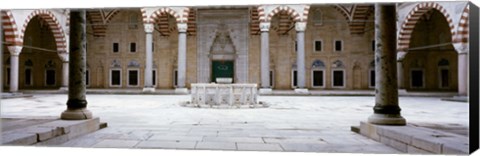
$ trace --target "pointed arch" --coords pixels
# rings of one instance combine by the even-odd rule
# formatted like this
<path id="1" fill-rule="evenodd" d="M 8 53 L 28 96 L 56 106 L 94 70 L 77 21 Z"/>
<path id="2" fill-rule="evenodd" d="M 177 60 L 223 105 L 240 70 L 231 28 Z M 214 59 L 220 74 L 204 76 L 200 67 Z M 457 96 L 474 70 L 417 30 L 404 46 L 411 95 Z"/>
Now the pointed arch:
<path id="1" fill-rule="evenodd" d="M 3 10 L 2 12 L 1 10 L 2 19 L 2 23 L 4 34 L 5 40 L 7 45 L 21 45 L 23 44 L 23 40 L 20 37 L 16 23 L 16 22 L 10 10 Z"/>
<path id="2" fill-rule="evenodd" d="M 164 8 L 162 8 L 155 11 L 151 14 L 146 23 L 154 23 L 155 20 L 161 16 L 165 14 L 168 14 L 172 16 L 176 19 L 177 23 L 179 23 L 183 22 L 180 14 L 179 14 L 174 10 L 170 8 L 166 7 Z"/>
<path id="3" fill-rule="evenodd" d="M 406 19 L 401 26 L 400 31 L 398 38 L 398 43 L 397 47 L 398 51 L 404 51 L 408 50 L 410 42 L 411 37 L 416 24 L 420 19 L 420 17 L 429 11 L 429 10 L 434 9 L 440 12 L 446 19 L 449 25 L 452 36 L 452 41 L 454 40 L 455 32 L 455 27 L 453 23 L 453 21 L 450 15 L 445 8 L 441 5 L 435 2 L 424 2 L 416 5 L 409 13 Z"/>
<path id="4" fill-rule="evenodd" d="M 462 13 L 460 19 L 455 37 L 455 38 L 453 41 L 453 43 L 458 43 L 467 44 L 469 41 L 469 4 L 467 4 Z"/>
<path id="5" fill-rule="evenodd" d="M 46 10 L 35 10 L 30 15 L 29 14 L 25 20 L 24 25 L 22 26 L 20 38 L 23 40 L 24 36 L 24 34 L 28 25 L 31 20 L 32 19 L 37 16 L 42 20 L 46 22 L 50 29 L 51 29 L 55 39 L 58 54 L 59 53 L 66 53 L 67 51 L 66 37 L 64 32 L 63 29 L 59 23 L 56 16 L 50 11 Z"/>

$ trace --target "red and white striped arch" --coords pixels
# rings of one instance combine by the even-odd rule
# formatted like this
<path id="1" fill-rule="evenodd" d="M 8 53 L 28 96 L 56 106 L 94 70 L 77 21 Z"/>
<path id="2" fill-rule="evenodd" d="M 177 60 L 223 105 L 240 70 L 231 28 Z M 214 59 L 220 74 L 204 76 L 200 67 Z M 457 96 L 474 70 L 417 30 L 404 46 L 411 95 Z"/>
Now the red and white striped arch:
<path id="1" fill-rule="evenodd" d="M 57 18 L 51 11 L 45 10 L 34 10 L 31 14 L 27 16 L 22 27 L 20 37 L 23 41 L 25 31 L 31 19 L 37 16 L 41 18 L 41 20 L 45 21 L 49 27 L 51 29 L 55 39 L 57 50 L 60 53 L 66 53 L 67 49 L 66 36 Z"/>
<path id="2" fill-rule="evenodd" d="M 176 19 L 177 23 L 184 23 L 188 22 L 188 20 L 189 8 L 187 8 L 183 9 L 181 13 L 178 13 L 174 10 L 170 8 L 167 7 L 156 10 L 150 16 L 146 15 L 146 12 L 143 8 L 142 10 L 142 14 L 144 23 L 154 23 L 157 18 L 165 14 L 168 14 L 172 16 Z"/>
<path id="3" fill-rule="evenodd" d="M 307 20 L 305 18 L 301 18 L 300 15 L 300 14 L 290 7 L 286 6 L 278 6 L 269 13 L 268 14 L 266 18 L 265 20 L 264 18 L 264 22 L 270 22 L 273 17 L 273 16 L 282 11 L 288 12 L 286 13 L 291 16 L 293 20 L 293 21 L 298 22 Z M 305 17 L 308 17 L 308 9 L 307 11 L 307 16 L 303 16 Z M 263 19 L 261 18 L 260 18 L 261 20 Z"/>
<path id="4" fill-rule="evenodd" d="M 3 10 L 5 11 L 1 11 L 2 19 L 2 23 L 4 34 L 5 40 L 7 45 L 21 45 L 23 44 L 23 40 L 20 37 L 16 23 L 14 18 L 10 10 Z"/>
<path id="5" fill-rule="evenodd" d="M 463 12 L 462 12 L 455 37 L 453 41 L 453 43 L 457 43 L 468 44 L 469 40 L 469 4 L 467 4 Z"/>
<path id="6" fill-rule="evenodd" d="M 453 41 L 455 34 L 455 27 L 453 23 L 453 21 L 451 17 L 443 6 L 437 3 L 433 2 L 426 2 L 418 4 L 409 12 L 409 13 L 406 18 L 400 29 L 401 29 L 398 38 L 398 45 L 397 47 L 398 51 L 407 51 L 409 48 L 410 40 L 416 23 L 418 22 L 422 15 L 429 11 L 429 10 L 434 9 L 438 11 L 443 14 L 447 21 L 449 25 L 452 36 L 452 41 Z"/>

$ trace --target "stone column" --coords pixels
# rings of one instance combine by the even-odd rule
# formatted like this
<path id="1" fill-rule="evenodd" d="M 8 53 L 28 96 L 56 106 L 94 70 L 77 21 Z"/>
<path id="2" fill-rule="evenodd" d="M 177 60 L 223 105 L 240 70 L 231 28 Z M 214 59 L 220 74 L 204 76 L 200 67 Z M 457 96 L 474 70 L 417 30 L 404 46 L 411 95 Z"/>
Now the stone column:
<path id="1" fill-rule="evenodd" d="M 468 51 L 463 51 L 458 53 L 458 93 L 459 95 L 457 96 L 467 96 L 468 94 Z"/>
<path id="2" fill-rule="evenodd" d="M 154 29 L 154 25 L 150 23 L 146 23 L 148 24 L 144 24 L 144 27 L 146 35 L 146 58 L 144 75 L 145 75 L 143 92 L 154 92 L 155 90 L 154 86 L 153 88 L 152 74 L 153 60 L 152 51 L 153 36 L 152 34 Z"/>
<path id="3" fill-rule="evenodd" d="M 403 60 L 406 54 L 407 53 L 403 51 L 399 51 L 398 53 L 397 51 L 397 73 L 398 83 L 397 81 L 398 85 L 398 89 L 405 89 L 404 77 Z"/>
<path id="4" fill-rule="evenodd" d="M 377 4 L 375 6 L 375 37 L 376 43 L 375 58 L 376 64 L 375 68 L 376 74 L 376 83 L 375 90 L 376 96 L 374 109 L 374 114 L 368 118 L 368 122 L 373 124 L 388 125 L 405 125 L 406 121 L 400 114 L 401 109 L 398 104 L 397 75 L 396 66 L 395 61 L 396 63 L 396 19 L 391 17 L 396 17 L 396 6 L 393 4 Z"/>
<path id="5" fill-rule="evenodd" d="M 297 32 L 297 63 L 297 87 L 294 92 L 301 93 L 305 93 L 309 91 L 305 88 L 305 46 L 304 42 L 305 38 L 304 34 L 306 27 L 306 22 L 296 22 L 295 24 L 295 28 Z"/>
<path id="6" fill-rule="evenodd" d="M 86 109 L 87 105 L 86 96 L 86 34 L 86 10 L 75 10 L 70 13 L 70 35 L 69 52 L 70 50 L 69 59 L 69 68 L 71 69 L 69 73 L 69 77 L 67 109 L 61 115 L 61 119 L 68 120 L 75 120 L 92 119 L 92 113 Z"/>
<path id="7" fill-rule="evenodd" d="M 62 62 L 62 83 L 60 89 L 62 91 L 67 91 L 68 89 L 69 70 L 69 57 L 68 53 L 61 53 L 60 56 L 60 58 Z"/>
<path id="8" fill-rule="evenodd" d="M 188 93 L 188 88 L 187 90 L 185 82 L 186 78 L 186 51 L 187 47 L 186 43 L 186 39 L 187 23 L 179 23 L 177 24 L 178 32 L 178 53 L 177 64 L 178 62 L 177 69 L 177 87 L 175 90 L 176 93 Z"/>
<path id="9" fill-rule="evenodd" d="M 9 46 L 8 48 L 10 52 L 10 92 L 18 92 L 19 71 L 19 55 L 22 49 L 22 46 Z"/>
<path id="10" fill-rule="evenodd" d="M 458 43 L 454 43 L 453 45 L 456 50 L 458 54 L 458 96 L 463 97 L 467 96 L 468 94 L 468 65 L 469 61 L 468 57 L 469 47 L 468 43 L 464 43 L 460 42 Z"/>
<path id="11" fill-rule="evenodd" d="M 272 90 L 270 86 L 270 72 L 269 65 L 270 67 L 269 50 L 269 32 L 270 22 L 261 22 L 260 24 L 261 38 L 261 86 L 260 93 L 271 93 Z"/>

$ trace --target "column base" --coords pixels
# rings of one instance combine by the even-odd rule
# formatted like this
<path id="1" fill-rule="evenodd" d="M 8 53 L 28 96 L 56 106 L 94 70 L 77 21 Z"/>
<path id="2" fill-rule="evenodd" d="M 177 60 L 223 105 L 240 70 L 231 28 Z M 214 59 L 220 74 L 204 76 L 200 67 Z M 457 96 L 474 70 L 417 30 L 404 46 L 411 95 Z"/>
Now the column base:
<path id="1" fill-rule="evenodd" d="M 373 114 L 368 118 L 368 122 L 372 124 L 385 125 L 406 125 L 406 120 L 401 115 L 397 114 Z"/>
<path id="2" fill-rule="evenodd" d="M 175 88 L 175 94 L 188 94 L 189 93 L 187 88 Z"/>
<path id="3" fill-rule="evenodd" d="M 63 112 L 62 111 L 61 118 L 63 120 L 80 120 L 91 119 L 92 117 L 92 113 L 88 110 L 85 108 L 81 109 L 68 109 Z"/>
<path id="4" fill-rule="evenodd" d="M 68 91 L 68 87 L 61 87 L 60 86 L 59 91 Z"/>
<path id="5" fill-rule="evenodd" d="M 155 92 L 155 88 L 151 87 L 147 87 L 143 88 L 142 92 Z"/>
<path id="6" fill-rule="evenodd" d="M 272 94 L 272 89 L 270 88 L 260 88 L 259 91 L 260 94 Z"/>
<path id="7" fill-rule="evenodd" d="M 296 94 L 308 94 L 309 93 L 308 89 L 302 88 L 297 88 L 294 90 Z"/>

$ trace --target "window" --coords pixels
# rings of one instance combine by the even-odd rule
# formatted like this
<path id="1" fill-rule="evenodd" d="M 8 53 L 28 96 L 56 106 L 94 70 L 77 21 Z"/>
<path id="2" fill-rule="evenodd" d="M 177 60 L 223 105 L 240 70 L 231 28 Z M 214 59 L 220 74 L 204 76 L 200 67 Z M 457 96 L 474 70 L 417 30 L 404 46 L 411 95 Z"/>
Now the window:
<path id="1" fill-rule="evenodd" d="M 342 41 L 340 40 L 335 40 L 334 45 L 335 50 L 333 51 L 342 51 L 343 49 Z"/>
<path id="2" fill-rule="evenodd" d="M 9 72 L 11 72 L 9 67 L 7 67 L 6 70 L 6 76 L 5 80 L 6 80 L 5 86 L 9 86 L 10 82 L 10 77 L 11 73 Z"/>
<path id="3" fill-rule="evenodd" d="M 374 44 L 376 44 L 374 39 L 371 44 L 372 51 L 374 52 L 376 48 L 376 45 Z"/>
<path id="4" fill-rule="evenodd" d="M 113 43 L 113 51 L 114 53 L 118 53 L 119 51 L 119 44 L 117 43 Z"/>
<path id="5" fill-rule="evenodd" d="M 325 82 L 324 75 L 325 77 L 324 73 L 324 70 L 320 70 L 316 69 L 317 70 L 312 70 L 312 86 L 315 87 L 324 87 Z"/>
<path id="6" fill-rule="evenodd" d="M 424 74 L 422 69 L 412 69 L 411 72 L 411 87 L 414 88 L 423 88 L 424 86 L 424 77 L 423 73 Z"/>
<path id="7" fill-rule="evenodd" d="M 312 15 L 313 19 L 314 25 L 319 26 L 317 25 L 322 25 L 322 13 L 320 9 L 318 8 L 319 9 L 315 9 L 313 13 L 313 17 Z"/>
<path id="8" fill-rule="evenodd" d="M 322 41 L 315 41 L 314 46 L 314 50 L 315 52 L 319 52 L 322 51 Z"/>
<path id="9" fill-rule="evenodd" d="M 138 86 L 139 84 L 139 76 L 138 72 L 139 73 L 138 69 L 130 69 L 132 70 L 128 70 L 128 86 Z"/>
<path id="10" fill-rule="evenodd" d="M 374 88 L 375 86 L 375 80 L 376 82 L 375 74 L 375 70 L 374 69 L 370 69 L 369 80 L 369 86 L 370 88 Z"/>
<path id="11" fill-rule="evenodd" d="M 87 68 L 85 76 L 86 75 L 85 79 L 87 87 L 88 86 L 90 85 L 89 80 L 90 78 L 89 71 Z"/>
<path id="12" fill-rule="evenodd" d="M 132 42 L 131 44 L 130 42 L 130 52 L 136 52 L 136 43 Z"/>
<path id="13" fill-rule="evenodd" d="M 344 70 L 337 70 L 339 69 L 331 71 L 333 72 L 332 76 L 333 82 L 333 86 L 334 88 L 345 87 L 344 80 L 345 82 Z"/>
<path id="14" fill-rule="evenodd" d="M 113 69 L 112 71 L 111 69 L 110 84 L 112 86 L 121 86 L 121 70 L 117 69 Z"/>
<path id="15" fill-rule="evenodd" d="M 137 22 L 138 24 L 138 21 L 137 14 L 132 14 L 131 16 L 130 14 L 129 22 L 129 26 L 128 24 L 129 29 L 137 29 L 138 27 Z"/>
<path id="16" fill-rule="evenodd" d="M 270 70 L 269 74 L 269 78 L 270 86 L 272 89 L 274 85 L 274 74 L 272 70 Z"/>
<path id="17" fill-rule="evenodd" d="M 155 86 L 156 86 L 156 70 L 152 70 L 152 85 Z"/>
<path id="18" fill-rule="evenodd" d="M 174 86 L 175 88 L 178 84 L 178 71 L 176 68 L 174 71 L 174 76 L 173 74 L 174 80 Z"/>
<path id="19" fill-rule="evenodd" d="M 292 87 L 292 88 L 296 88 L 297 86 L 297 70 L 292 70 L 292 79 L 291 77 L 292 83 L 291 81 L 292 85 L 291 83 Z"/>
<path id="20" fill-rule="evenodd" d="M 51 86 L 55 85 L 55 70 L 53 69 L 47 69 L 46 72 L 46 84 L 47 86 Z"/>
<path id="21" fill-rule="evenodd" d="M 25 85 L 27 86 L 31 86 L 32 84 L 32 69 L 30 68 L 26 68 L 25 71 Z"/>

